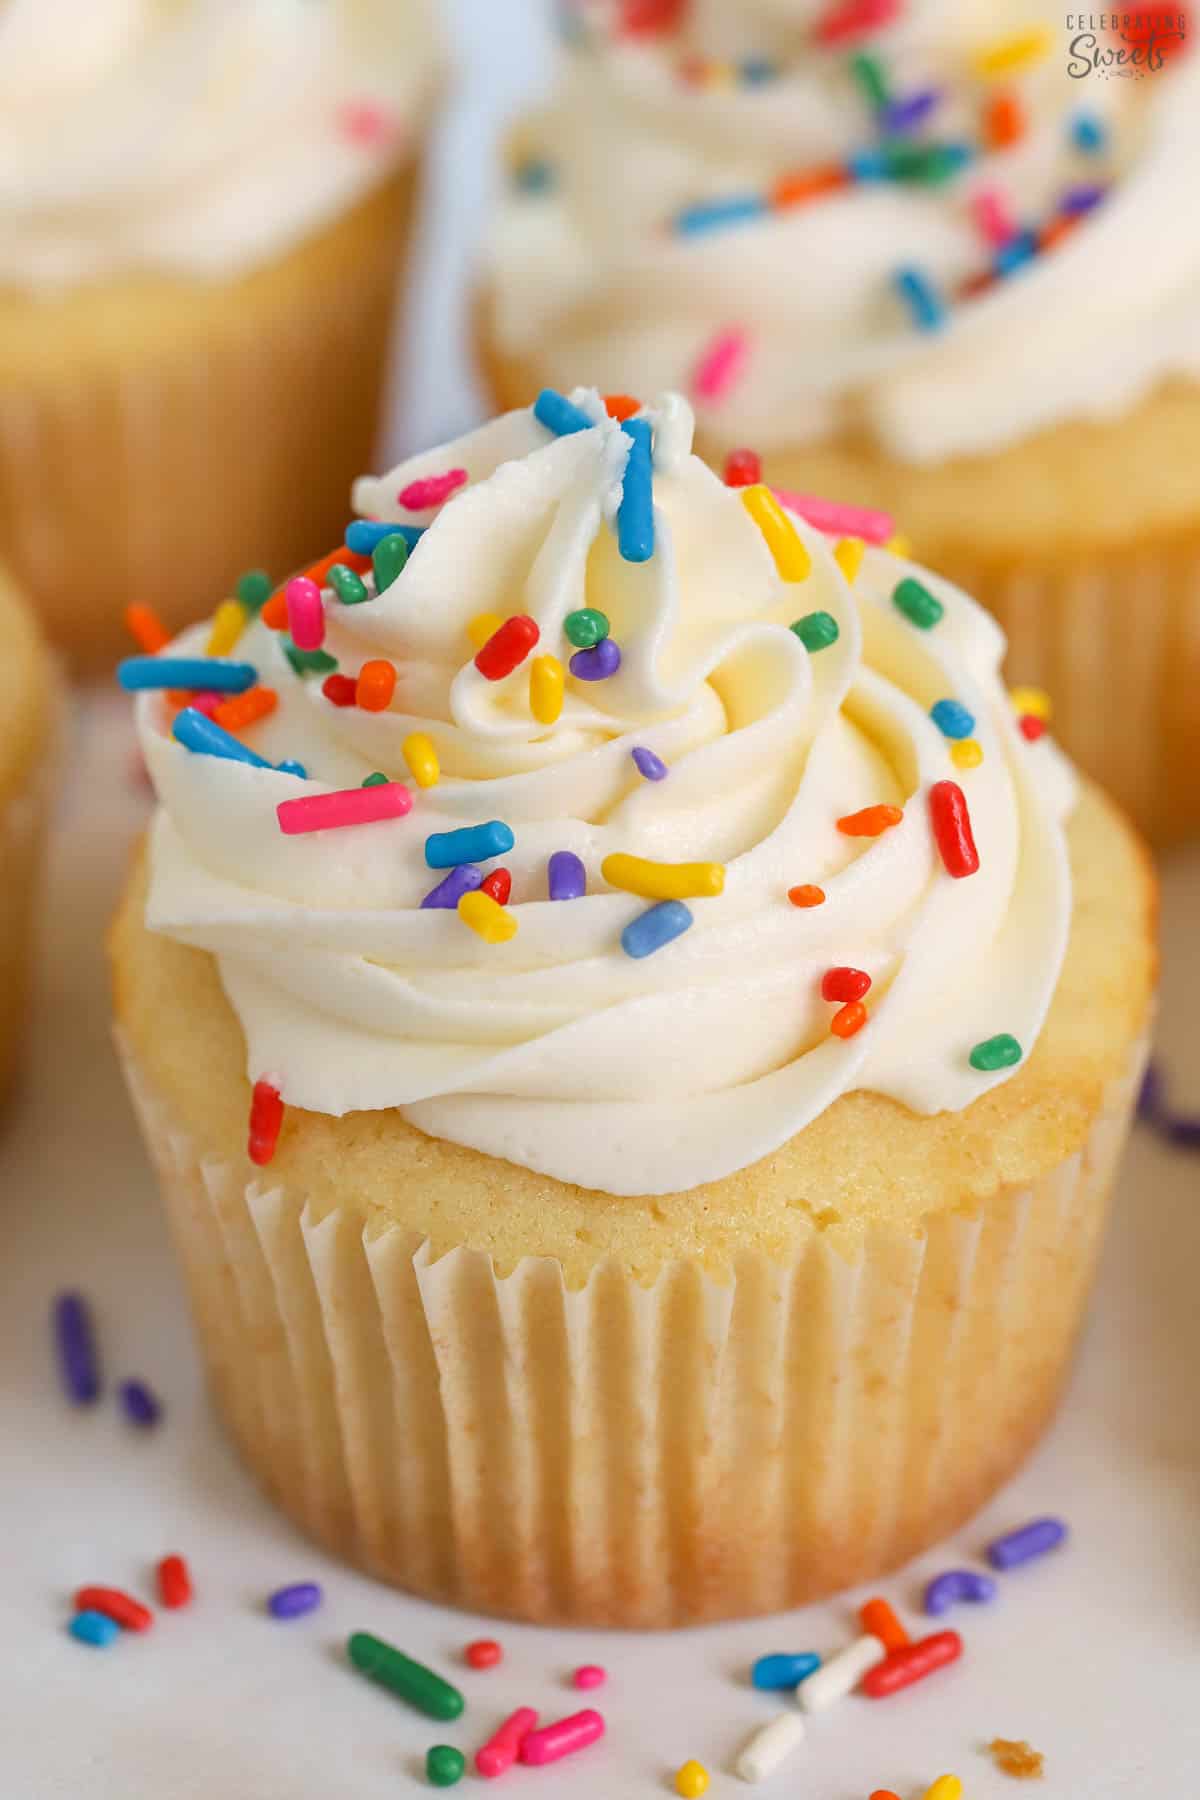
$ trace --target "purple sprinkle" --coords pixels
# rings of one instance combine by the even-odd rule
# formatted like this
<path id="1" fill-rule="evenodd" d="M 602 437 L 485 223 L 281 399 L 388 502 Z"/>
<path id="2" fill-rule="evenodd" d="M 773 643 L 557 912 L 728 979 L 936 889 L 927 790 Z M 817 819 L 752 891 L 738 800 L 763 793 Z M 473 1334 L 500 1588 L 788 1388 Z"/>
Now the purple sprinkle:
<path id="1" fill-rule="evenodd" d="M 666 778 L 668 771 L 667 765 L 650 749 L 644 746 L 635 746 L 630 753 L 640 774 L 648 781 L 660 781 Z"/>
<path id="2" fill-rule="evenodd" d="M 1168 1118 L 1165 1128 L 1169 1141 L 1180 1148 L 1200 1150 L 1200 1117 L 1189 1117 L 1182 1114 Z"/>
<path id="3" fill-rule="evenodd" d="M 581 897 L 586 893 L 586 872 L 583 862 L 575 853 L 568 851 L 557 851 L 550 856 L 548 866 L 549 898 L 553 901 L 569 900 Z"/>
<path id="4" fill-rule="evenodd" d="M 420 902 L 420 909 L 456 909 L 459 901 L 464 894 L 479 888 L 483 878 L 481 869 L 471 862 L 455 866 Z"/>
<path id="5" fill-rule="evenodd" d="M 620 649 L 611 637 L 607 637 L 592 647 L 578 651 L 571 657 L 569 665 L 571 674 L 580 680 L 597 681 L 612 677 L 621 666 Z"/>
<path id="6" fill-rule="evenodd" d="M 1006 1571 L 1042 1555 L 1061 1544 L 1067 1538 L 1067 1526 L 1062 1520 L 1044 1516 L 987 1545 L 987 1561 L 998 1571 Z"/>
<path id="7" fill-rule="evenodd" d="M 268 1610 L 275 1619 L 285 1620 L 301 1616 L 314 1610 L 321 1605 L 322 1591 L 318 1583 L 294 1583 L 276 1591 L 269 1596 L 267 1603 Z"/>
<path id="8" fill-rule="evenodd" d="M 1106 188 L 1097 184 L 1082 184 L 1069 188 L 1062 196 L 1060 202 L 1060 212 L 1068 216 L 1078 216 L 1091 210 L 1105 198 Z"/>
<path id="9" fill-rule="evenodd" d="M 882 112 L 881 119 L 885 130 L 892 133 L 902 133 L 915 127 L 925 121 L 942 99 L 941 89 L 929 88 L 891 102 Z"/>
<path id="10" fill-rule="evenodd" d="M 973 1570 L 950 1570 L 929 1581 L 924 1593 L 924 1609 L 927 1615 L 939 1617 L 958 1602 L 985 1603 L 995 1598 L 996 1584 L 991 1577 Z"/>
<path id="11" fill-rule="evenodd" d="M 161 1403 L 148 1385 L 138 1379 L 127 1379 L 119 1385 L 119 1396 L 121 1404 L 130 1421 L 139 1427 L 150 1428 L 157 1424 L 161 1416 Z"/>
<path id="12" fill-rule="evenodd" d="M 1137 1103 L 1138 1117 L 1148 1121 L 1156 1120 L 1163 1111 L 1165 1098 L 1163 1074 L 1159 1066 L 1152 1061 L 1147 1064 Z"/>
<path id="13" fill-rule="evenodd" d="M 61 1375 L 67 1395 L 77 1405 L 91 1404 L 98 1398 L 100 1391 L 100 1374 L 89 1307 L 82 1295 L 76 1292 L 65 1292 L 57 1296 L 53 1304 L 52 1317 Z"/>

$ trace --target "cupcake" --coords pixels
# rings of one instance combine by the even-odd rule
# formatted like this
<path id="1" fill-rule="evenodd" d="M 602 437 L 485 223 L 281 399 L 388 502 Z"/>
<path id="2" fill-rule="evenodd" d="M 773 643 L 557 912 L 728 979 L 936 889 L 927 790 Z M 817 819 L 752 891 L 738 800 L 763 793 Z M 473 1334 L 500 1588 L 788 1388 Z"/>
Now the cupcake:
<path id="1" fill-rule="evenodd" d="M 8 577 L 0 569 L 0 638 L 6 650 L 0 661 L 0 857 L 6 874 L 0 890 L 0 1102 L 4 1100 L 17 1064 L 25 1020 L 33 951 L 32 936 L 34 905 L 56 705 L 56 686 L 50 659 L 29 608 Z"/>
<path id="2" fill-rule="evenodd" d="M 0 10 L 0 548 L 35 601 L 53 637 L 78 666 L 95 666 L 116 652 L 125 602 L 152 603 L 172 628 L 194 618 L 248 566 L 292 569 L 333 539 L 351 480 L 373 451 L 397 275 L 411 231 L 421 145 L 442 68 L 423 0 L 336 0 L 283 6 L 263 0 L 222 7 L 143 0 L 9 0 Z"/>
<path id="3" fill-rule="evenodd" d="M 330 1549 L 403 1587 L 471 1608 L 533 1619 L 655 1627 L 787 1608 L 899 1564 L 965 1519 L 1028 1454 L 1054 1410 L 1083 1308 L 1144 1052 L 1154 975 L 1153 880 L 1141 844 L 1100 790 L 1079 781 L 1049 736 L 1022 734 L 1000 681 L 1001 631 L 954 585 L 887 550 L 818 531 L 759 486 L 730 489 L 691 452 L 692 414 L 679 396 L 611 418 L 594 390 L 555 394 L 357 487 L 348 542 L 376 566 L 292 580 L 225 660 L 204 660 L 207 625 L 124 671 L 159 807 L 112 932 L 118 1038 L 172 1221 L 216 1398 L 246 1461 L 290 1516 Z M 243 686 L 207 718 L 174 690 Z"/>
<path id="4" fill-rule="evenodd" d="M 670 382 L 694 400 L 701 453 L 718 465 L 732 449 L 755 448 L 773 485 L 800 494 L 833 495 L 891 513 L 922 557 L 983 600 L 1007 631 L 1012 677 L 1054 693 L 1061 741 L 1161 842 L 1200 826 L 1200 791 L 1189 775 L 1200 759 L 1200 476 L 1200 247 L 1173 215 L 1180 174 L 1198 141 L 1200 61 L 1162 10 L 1157 33 L 1075 24 L 1044 0 L 1008 4 L 833 0 L 696 1 L 666 8 L 574 7 L 574 42 L 556 99 L 520 130 L 509 189 L 498 210 L 479 316 L 481 359 L 495 399 L 507 407 L 578 378 L 644 393 Z"/>

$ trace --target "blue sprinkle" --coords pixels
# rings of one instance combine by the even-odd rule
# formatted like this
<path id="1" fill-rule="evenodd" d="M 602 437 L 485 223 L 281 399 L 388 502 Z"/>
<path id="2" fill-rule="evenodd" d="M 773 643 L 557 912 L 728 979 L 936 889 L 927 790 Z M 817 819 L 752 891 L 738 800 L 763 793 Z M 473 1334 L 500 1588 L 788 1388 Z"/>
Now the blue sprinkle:
<path id="1" fill-rule="evenodd" d="M 619 647 L 611 637 L 606 637 L 592 647 L 575 652 L 570 659 L 569 665 L 570 673 L 578 679 L 588 681 L 599 681 L 613 676 L 621 667 L 621 655 Z"/>
<path id="2" fill-rule="evenodd" d="M 643 746 L 635 746 L 631 751 L 632 758 L 640 774 L 647 780 L 656 782 L 665 779 L 669 771 L 667 766 L 650 748 Z"/>
<path id="3" fill-rule="evenodd" d="M 941 89 L 929 88 L 890 102 L 881 113 L 882 126 L 887 132 L 901 133 L 914 128 L 925 120 L 942 99 Z"/>
<path id="4" fill-rule="evenodd" d="M 587 882 L 585 866 L 579 856 L 569 851 L 556 851 L 550 856 L 548 864 L 548 888 L 550 901 L 560 901 L 576 899 L 585 895 Z"/>
<path id="5" fill-rule="evenodd" d="M 347 548 L 359 555 L 370 555 L 384 538 L 398 534 L 404 537 L 411 551 L 428 528 L 363 520 L 354 520 L 345 528 L 344 541 Z"/>
<path id="6" fill-rule="evenodd" d="M 456 909 L 459 900 L 465 893 L 476 890 L 481 884 L 483 879 L 482 871 L 473 863 L 465 862 L 453 868 L 445 878 L 426 894 L 420 903 L 420 909 Z"/>
<path id="7" fill-rule="evenodd" d="M 666 900 L 652 907 L 630 922 L 621 933 L 621 947 L 630 958 L 640 959 L 654 953 L 686 932 L 694 922 L 692 912 L 686 904 L 677 900 Z"/>
<path id="8" fill-rule="evenodd" d="M 753 1666 L 751 1678 L 754 1688 L 766 1691 L 788 1690 L 796 1687 L 820 1666 L 821 1658 L 815 1652 L 790 1654 L 780 1653 L 761 1656 Z"/>
<path id="9" fill-rule="evenodd" d="M 426 864 L 433 869 L 452 868 L 459 864 L 484 861 L 512 850 L 515 840 L 510 827 L 501 821 L 494 820 L 488 822 L 447 832 L 430 834 L 425 841 Z"/>
<path id="10" fill-rule="evenodd" d="M 1107 146 L 1108 134 L 1104 122 L 1098 116 L 1086 113 L 1079 113 L 1071 124 L 1071 137 L 1075 147 L 1086 154 L 1097 154 L 1103 152 Z"/>
<path id="11" fill-rule="evenodd" d="M 891 171 L 889 161 L 880 151 L 867 149 L 853 153 L 847 160 L 846 167 L 853 180 L 862 182 L 881 181 L 889 178 Z"/>
<path id="12" fill-rule="evenodd" d="M 124 1411 L 132 1423 L 144 1428 L 150 1428 L 157 1424 L 161 1416 L 161 1405 L 157 1397 L 145 1383 L 137 1379 L 129 1379 L 120 1384 L 119 1395 Z"/>
<path id="13" fill-rule="evenodd" d="M 947 312 L 943 300 L 929 279 L 916 268 L 906 267 L 895 272 L 894 283 L 897 291 L 908 307 L 913 323 L 919 331 L 933 332 L 943 327 L 947 319 Z"/>
<path id="14" fill-rule="evenodd" d="M 745 222 L 765 215 L 769 210 L 767 202 L 761 196 L 750 194 L 695 204 L 678 213 L 673 222 L 676 233 L 687 236 L 699 235 L 709 231 Z"/>
<path id="15" fill-rule="evenodd" d="M 108 1648 L 120 1634 L 121 1628 L 117 1622 L 98 1612 L 84 1609 L 73 1617 L 68 1628 L 71 1635 L 79 1641 L 94 1647 Z"/>
<path id="16" fill-rule="evenodd" d="M 996 1582 L 989 1576 L 975 1570 L 950 1570 L 936 1577 L 927 1584 L 924 1594 L 924 1611 L 929 1616 L 941 1616 L 958 1602 L 978 1604 L 990 1602 L 996 1595 Z"/>
<path id="17" fill-rule="evenodd" d="M 247 764 L 259 768 L 271 768 L 271 764 L 197 709 L 189 707 L 179 713 L 173 725 L 173 736 L 186 748 L 195 753 L 209 755 Z"/>
<path id="18" fill-rule="evenodd" d="M 1001 277 L 1010 275 L 1036 257 L 1038 253 L 1038 235 L 1031 229 L 1026 229 L 1018 232 L 996 252 L 993 263 L 994 272 Z"/>
<path id="19" fill-rule="evenodd" d="M 68 1396 L 74 1404 L 85 1405 L 96 1401 L 100 1391 L 100 1373 L 90 1310 L 84 1297 L 76 1292 L 65 1292 L 57 1296 L 53 1304 L 52 1319 L 61 1375 Z"/>
<path id="20" fill-rule="evenodd" d="M 617 530 L 620 553 L 625 561 L 636 563 L 648 561 L 654 553 L 654 523 L 651 436 L 650 422 L 642 418 L 630 418 L 621 428 L 631 442 L 625 469 L 621 499 L 617 514 Z"/>
<path id="21" fill-rule="evenodd" d="M 258 677 L 257 671 L 252 665 L 206 658 L 167 658 L 159 656 L 138 656 L 122 660 L 117 669 L 118 683 L 128 692 L 162 689 L 185 689 L 235 694 L 242 693 L 254 685 Z"/>
<path id="22" fill-rule="evenodd" d="M 307 771 L 305 766 L 299 762 L 288 759 L 280 762 L 277 766 L 278 772 L 293 775 L 303 780 L 307 780 Z"/>
<path id="23" fill-rule="evenodd" d="M 1060 202 L 1060 212 L 1066 216 L 1079 216 L 1091 210 L 1103 200 L 1107 191 L 1102 184 L 1079 184 L 1067 190 L 1062 196 Z"/>
<path id="24" fill-rule="evenodd" d="M 519 164 L 512 172 L 513 185 L 520 191 L 528 193 L 539 193 L 547 191 L 556 184 L 556 168 L 548 159 L 537 157 L 530 157 Z"/>
<path id="25" fill-rule="evenodd" d="M 595 421 L 581 409 L 555 390 L 546 387 L 540 393 L 533 407 L 534 417 L 548 430 L 560 437 L 595 428 Z"/>
<path id="26" fill-rule="evenodd" d="M 310 1582 L 293 1584 L 277 1590 L 269 1596 L 267 1603 L 268 1610 L 275 1619 L 285 1620 L 304 1615 L 319 1607 L 323 1596 L 319 1584 Z"/>
<path id="27" fill-rule="evenodd" d="M 936 702 L 930 709 L 930 717 L 945 737 L 956 740 L 969 738 L 975 729 L 976 719 L 963 704 L 951 698 L 944 698 Z"/>
<path id="28" fill-rule="evenodd" d="M 760 56 L 744 58 L 738 66 L 742 81 L 749 85 L 760 85 L 777 78 L 779 71 L 779 65 L 770 59 Z"/>

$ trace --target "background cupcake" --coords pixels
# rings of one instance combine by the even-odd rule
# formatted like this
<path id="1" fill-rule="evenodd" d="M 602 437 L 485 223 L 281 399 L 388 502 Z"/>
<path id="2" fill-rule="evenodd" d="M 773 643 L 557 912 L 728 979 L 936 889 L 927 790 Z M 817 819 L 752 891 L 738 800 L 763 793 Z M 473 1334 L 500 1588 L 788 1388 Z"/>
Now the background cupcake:
<path id="1" fill-rule="evenodd" d="M 517 135 L 512 182 L 496 223 L 481 316 L 481 355 L 496 397 L 510 405 L 583 372 L 603 388 L 686 385 L 697 406 L 700 449 L 712 460 L 750 444 L 777 485 L 858 500 L 891 512 L 925 558 L 967 585 L 998 614 L 1010 638 L 1012 676 L 1050 689 L 1065 743 L 1162 839 L 1200 821 L 1195 785 L 1183 778 L 1200 753 L 1196 594 L 1200 448 L 1200 249 L 1175 212 L 1181 175 L 1200 148 L 1200 67 L 1185 38 L 1068 30 L 1062 9 L 1045 4 L 756 0 L 737 8 L 695 0 L 671 7 L 570 7 L 571 55 L 555 100 Z"/>
<path id="2" fill-rule="evenodd" d="M 244 1456 L 291 1515 L 332 1548 L 419 1592 L 532 1618 L 651 1625 L 785 1607 L 901 1562 L 969 1515 L 1028 1451 L 1054 1407 L 1086 1292 L 1142 1057 L 1153 974 L 1152 882 L 1137 841 L 1095 789 L 1082 789 L 1050 740 L 1021 734 L 998 677 L 1002 635 L 959 590 L 898 557 L 790 519 L 761 487 L 732 491 L 690 454 L 691 414 L 676 398 L 617 423 L 583 390 L 507 417 L 356 489 L 377 572 L 291 586 L 245 633 L 236 657 L 273 701 L 233 743 L 172 697 L 179 669 L 140 667 L 139 733 L 161 806 L 113 932 L 117 1013 L 131 1084 L 161 1178 L 215 1389 Z"/>
<path id="3" fill-rule="evenodd" d="M 336 536 L 348 484 L 375 439 L 397 273 L 411 229 L 421 146 L 442 67 L 425 0 L 328 0 L 296 6 L 258 0 L 222 7 L 156 0 L 10 0 L 0 11 L 0 547 L 30 591 L 56 640 L 81 664 L 112 654 L 126 601 L 150 601 L 172 626 L 192 617 L 246 567 L 292 568 Z"/>
<path id="4" fill-rule="evenodd" d="M 0 1104 L 5 1098 L 20 1053 L 33 957 L 32 927 L 40 848 L 49 804 L 49 766 L 57 689 L 49 658 L 31 612 L 5 572 L 0 569 L 0 639 L 5 647 L 0 663 L 0 857 L 5 875 L 0 890 Z"/>

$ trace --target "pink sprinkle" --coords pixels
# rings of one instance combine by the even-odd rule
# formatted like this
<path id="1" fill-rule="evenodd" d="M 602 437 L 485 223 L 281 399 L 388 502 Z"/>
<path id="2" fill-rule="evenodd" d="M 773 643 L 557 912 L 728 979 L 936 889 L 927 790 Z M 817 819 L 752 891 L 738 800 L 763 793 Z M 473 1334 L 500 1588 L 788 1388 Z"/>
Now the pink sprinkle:
<path id="1" fill-rule="evenodd" d="M 596 1665 L 583 1665 L 576 1669 L 573 1678 L 573 1683 L 576 1688 L 582 1690 L 593 1689 L 603 1685 L 607 1678 L 607 1672 L 603 1667 Z"/>
<path id="2" fill-rule="evenodd" d="M 972 197 L 971 204 L 977 224 L 983 236 L 993 247 L 1000 248 L 1009 242 L 1015 234 L 1015 226 L 1006 196 L 999 187 L 985 187 L 976 191 Z"/>
<path id="3" fill-rule="evenodd" d="M 205 691 L 193 695 L 189 700 L 188 704 L 195 710 L 199 711 L 209 718 L 213 718 L 216 708 L 228 697 L 212 691 Z"/>
<path id="4" fill-rule="evenodd" d="M 398 503 L 407 510 L 414 511 L 426 510 L 441 505 L 454 492 L 469 481 L 466 469 L 456 468 L 436 476 L 414 480 L 398 493 Z"/>
<path id="5" fill-rule="evenodd" d="M 538 1714 L 533 1708 L 523 1707 L 513 1713 L 477 1753 L 474 1760 L 478 1772 L 486 1778 L 495 1778 L 509 1769 L 516 1760 L 524 1740 L 537 1724 Z"/>
<path id="6" fill-rule="evenodd" d="M 295 648 L 306 651 L 319 649 L 325 638 L 325 617 L 320 588 L 309 577 L 301 576 L 289 580 L 285 590 L 289 631 Z"/>
<path id="7" fill-rule="evenodd" d="M 411 791 L 402 783 L 388 783 L 281 801 L 276 808 L 280 829 L 286 836 L 404 817 L 411 810 L 413 802 Z"/>
<path id="8" fill-rule="evenodd" d="M 704 351 L 694 372 L 693 385 L 695 394 L 698 399 L 712 403 L 719 401 L 736 381 L 744 366 L 748 350 L 748 339 L 745 332 L 736 327 L 718 333 Z"/>
<path id="9" fill-rule="evenodd" d="M 381 105 L 369 100 L 357 100 L 345 103 L 339 109 L 337 115 L 338 128 L 347 140 L 365 147 L 374 147 L 390 140 L 397 135 L 399 127 L 396 117 Z"/>
<path id="10" fill-rule="evenodd" d="M 833 536 L 855 536 L 871 543 L 884 543 L 894 534 L 895 524 L 892 516 L 884 512 L 774 488 L 773 493 L 783 506 L 799 515 L 818 530 Z"/>
<path id="11" fill-rule="evenodd" d="M 604 1734 L 605 1727 L 603 1717 L 592 1709 L 586 1709 L 544 1728 L 528 1733 L 522 1741 L 519 1754 L 521 1762 L 528 1766 L 541 1766 L 575 1753 L 595 1742 Z"/>

